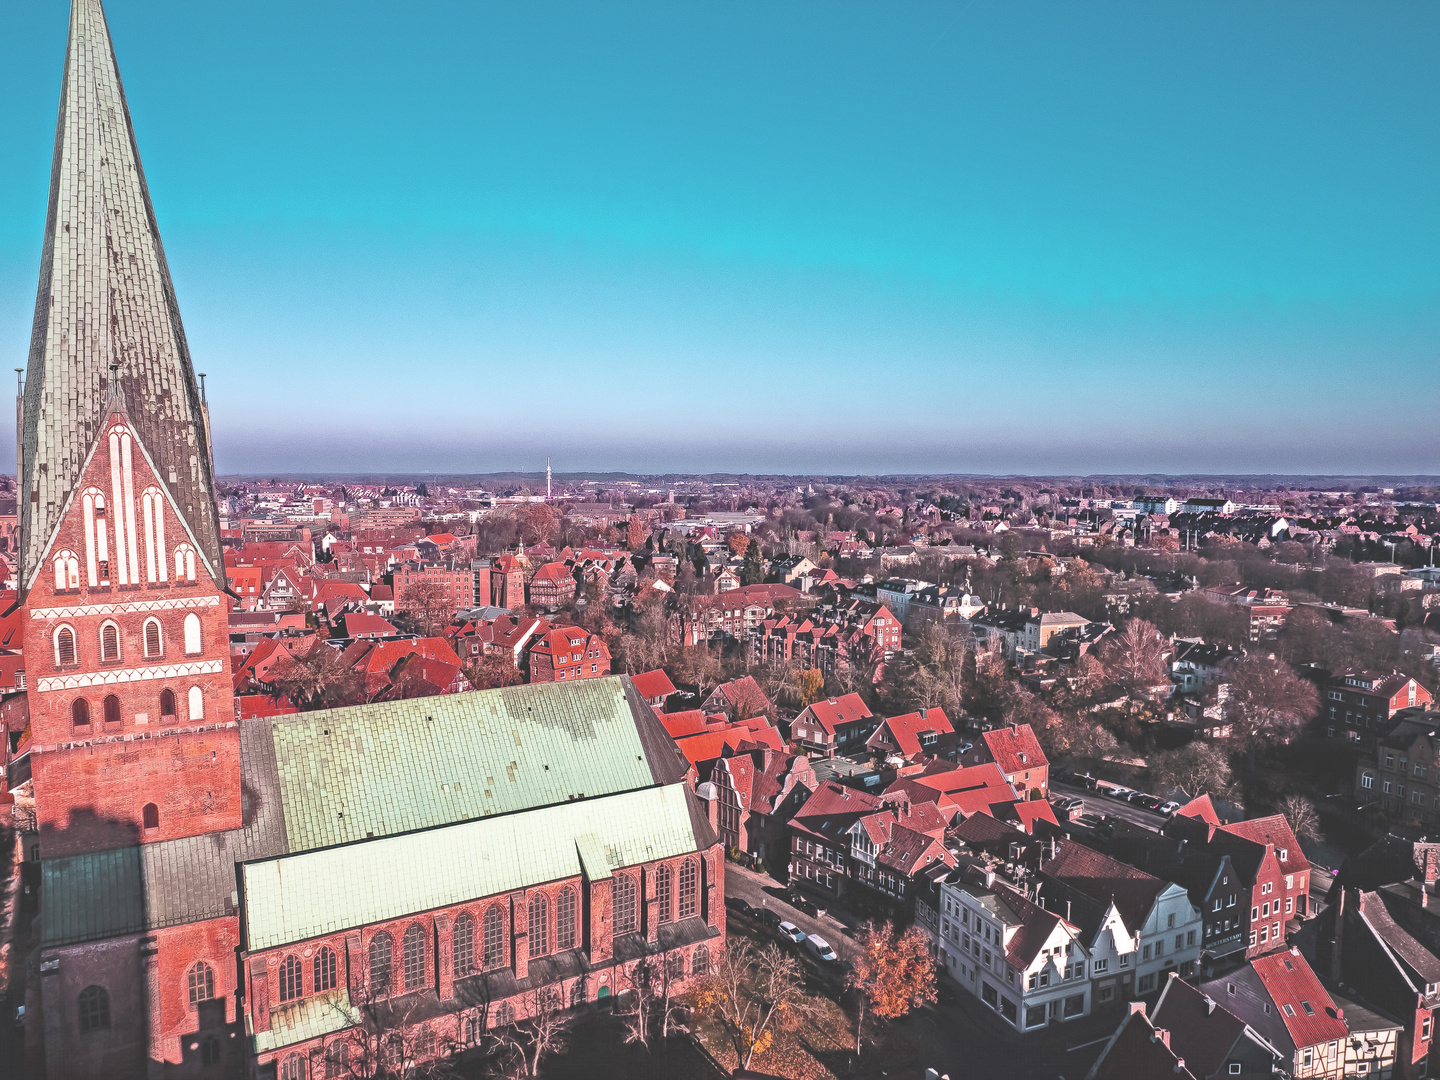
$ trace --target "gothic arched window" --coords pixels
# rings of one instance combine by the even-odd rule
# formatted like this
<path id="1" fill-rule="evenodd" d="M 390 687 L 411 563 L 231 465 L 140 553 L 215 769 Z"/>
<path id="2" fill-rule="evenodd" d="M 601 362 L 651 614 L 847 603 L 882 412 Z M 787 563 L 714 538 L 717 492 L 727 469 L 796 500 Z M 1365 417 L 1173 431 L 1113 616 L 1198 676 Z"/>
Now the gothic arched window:
<path id="1" fill-rule="evenodd" d="M 694 918 L 698 911 L 697 865 L 693 859 L 688 859 L 681 865 L 678 877 L 678 919 Z"/>
<path id="2" fill-rule="evenodd" d="M 337 957 L 335 951 L 327 946 L 322 946 L 315 956 L 313 963 L 313 973 L 314 991 L 318 993 L 328 990 L 334 989 L 337 984 Z"/>
<path id="3" fill-rule="evenodd" d="M 103 720 L 106 725 L 118 725 L 121 721 L 121 712 L 120 701 L 116 695 L 111 694 L 106 696 L 103 701 Z"/>
<path id="4" fill-rule="evenodd" d="M 557 897 L 556 912 L 556 948 L 561 951 L 576 948 L 576 895 L 572 888 L 566 887 L 561 890 Z"/>
<path id="5" fill-rule="evenodd" d="M 184 650 L 187 655 L 197 655 L 202 651 L 201 630 L 201 624 L 197 615 L 190 613 L 185 616 L 183 623 Z"/>
<path id="6" fill-rule="evenodd" d="M 204 960 L 199 960 L 190 969 L 187 975 L 188 1004 L 193 1010 L 199 1002 L 209 1000 L 214 997 L 214 971 Z"/>
<path id="7" fill-rule="evenodd" d="M 612 880 L 613 933 L 617 935 L 634 933 L 638 931 L 637 919 L 636 886 L 633 878 L 624 874 L 616 874 Z"/>
<path id="8" fill-rule="evenodd" d="M 286 956 L 279 966 L 279 999 L 283 1002 L 297 999 L 303 995 L 302 974 L 302 966 L 299 958 L 292 954 Z"/>
<path id="9" fill-rule="evenodd" d="M 176 716 L 176 702 L 174 692 L 167 688 L 162 690 L 159 699 L 161 721 L 165 723 L 175 722 Z"/>
<path id="10" fill-rule="evenodd" d="M 483 925 L 483 964 L 487 969 L 504 964 L 506 959 L 506 951 L 504 937 L 504 917 L 499 904 L 491 906 L 486 912 Z"/>
<path id="11" fill-rule="evenodd" d="M 159 825 L 159 815 L 158 806 L 153 803 L 146 803 L 142 810 L 143 829 L 148 830 L 158 829 Z"/>
<path id="12" fill-rule="evenodd" d="M 188 696 L 189 719 L 193 721 L 204 718 L 204 695 L 201 687 L 195 686 L 190 688 Z"/>
<path id="13" fill-rule="evenodd" d="M 72 724 L 77 727 L 90 725 L 90 710 L 87 699 L 77 698 L 72 704 Z"/>
<path id="14" fill-rule="evenodd" d="M 549 953 L 548 924 L 548 902 L 544 893 L 537 892 L 531 898 L 528 911 L 529 949 L 529 956 L 540 956 Z"/>
<path id="15" fill-rule="evenodd" d="M 150 618 L 144 622 L 144 649 L 146 658 L 159 658 L 163 656 L 163 644 L 162 629 L 158 619 Z"/>
<path id="16" fill-rule="evenodd" d="M 121 658 L 120 636 L 118 626 L 112 621 L 107 621 L 101 626 L 100 637 L 101 653 L 100 658 L 102 662 L 118 662 Z"/>
<path id="17" fill-rule="evenodd" d="M 468 913 L 463 913 L 455 920 L 452 942 L 453 966 L 454 977 L 460 978 L 470 974 L 474 968 L 474 931 L 473 920 Z"/>
<path id="18" fill-rule="evenodd" d="M 655 894 L 657 902 L 658 921 L 664 923 L 672 920 L 671 902 L 672 898 L 671 881 L 671 870 L 667 867 L 662 865 L 655 868 Z"/>
<path id="19" fill-rule="evenodd" d="M 424 985 L 426 964 L 425 949 L 425 932 L 419 924 L 413 924 L 405 933 L 402 939 L 402 947 L 404 986 L 406 991 L 417 989 Z"/>
<path id="20" fill-rule="evenodd" d="M 377 996 L 388 994 L 390 989 L 393 942 L 389 934 L 382 931 L 372 939 L 369 948 L 370 987 L 373 994 Z"/>

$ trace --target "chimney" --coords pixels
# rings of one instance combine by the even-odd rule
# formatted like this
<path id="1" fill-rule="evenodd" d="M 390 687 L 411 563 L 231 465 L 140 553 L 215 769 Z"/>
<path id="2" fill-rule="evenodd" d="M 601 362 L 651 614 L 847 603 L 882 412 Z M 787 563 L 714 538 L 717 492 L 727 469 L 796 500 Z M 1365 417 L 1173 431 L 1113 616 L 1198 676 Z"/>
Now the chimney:
<path id="1" fill-rule="evenodd" d="M 1146 1004 L 1142 1001 L 1137 1000 L 1129 1002 L 1129 1015 L 1134 1015 L 1138 1014 L 1142 1017 L 1146 1015 Z"/>
<path id="2" fill-rule="evenodd" d="M 993 887 L 995 880 L 995 875 L 993 870 L 987 869 L 984 874 L 984 884 L 987 889 Z"/>
<path id="3" fill-rule="evenodd" d="M 1185 1063 L 1183 1058 L 1177 1056 L 1174 1071 L 1177 1075 L 1183 1073 L 1185 1070 Z"/>
<path id="4" fill-rule="evenodd" d="M 1216 1003 L 1215 1000 L 1207 995 L 1204 999 L 1206 1015 L 1211 1015 L 1216 1007 Z"/>
<path id="5" fill-rule="evenodd" d="M 1068 923 L 1071 919 L 1072 909 L 1072 901 L 1068 899 L 1066 901 L 1066 920 Z"/>
<path id="6" fill-rule="evenodd" d="M 1155 1028 L 1151 1038 L 1152 1043 L 1157 1042 L 1161 1043 L 1168 1049 L 1170 1045 L 1170 1033 L 1167 1029 L 1159 1028 Z"/>

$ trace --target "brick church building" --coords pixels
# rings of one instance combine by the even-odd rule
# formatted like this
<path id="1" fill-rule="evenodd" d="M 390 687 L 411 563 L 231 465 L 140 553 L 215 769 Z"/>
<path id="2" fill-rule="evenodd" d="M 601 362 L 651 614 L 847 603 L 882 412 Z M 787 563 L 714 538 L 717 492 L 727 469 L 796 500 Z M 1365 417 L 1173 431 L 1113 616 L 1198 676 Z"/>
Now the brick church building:
<path id="1" fill-rule="evenodd" d="M 540 1010 L 580 1007 L 627 991 L 641 962 L 683 986 L 724 946 L 723 851 L 683 778 L 687 764 L 627 677 L 513 688 L 239 721 L 231 691 L 228 616 L 207 407 L 196 382 L 100 0 L 73 0 L 32 345 L 23 392 L 20 590 L 42 878 L 40 946 L 27 999 L 27 1049 L 47 1077 L 263 1076 L 291 1080 L 374 1072 L 377 1063 L 448 1055 Z"/>

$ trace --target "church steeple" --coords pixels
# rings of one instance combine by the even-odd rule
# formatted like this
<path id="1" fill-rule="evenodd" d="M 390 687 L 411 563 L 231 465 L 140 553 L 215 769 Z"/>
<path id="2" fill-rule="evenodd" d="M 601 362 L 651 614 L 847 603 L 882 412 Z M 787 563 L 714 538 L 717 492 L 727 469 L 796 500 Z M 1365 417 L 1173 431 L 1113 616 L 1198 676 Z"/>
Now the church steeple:
<path id="1" fill-rule="evenodd" d="M 23 597 L 32 586 L 103 425 L 112 393 L 122 400 L 138 438 L 150 454 L 208 571 L 224 587 L 212 455 L 200 397 L 104 14 L 100 0 L 73 0 L 54 156 L 36 310 L 24 394 L 20 463 L 22 544 L 20 586 Z"/>

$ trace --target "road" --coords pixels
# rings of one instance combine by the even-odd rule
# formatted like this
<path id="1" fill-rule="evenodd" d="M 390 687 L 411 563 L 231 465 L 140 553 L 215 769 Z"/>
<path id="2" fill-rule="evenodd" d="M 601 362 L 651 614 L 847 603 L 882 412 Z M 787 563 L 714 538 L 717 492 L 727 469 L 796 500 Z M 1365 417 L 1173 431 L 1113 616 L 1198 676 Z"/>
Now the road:
<path id="1" fill-rule="evenodd" d="M 1158 832 L 1167 820 L 1165 816 L 1133 804 L 1074 785 L 1052 781 L 1052 788 L 1064 794 L 1080 798 L 1085 804 L 1084 808 L 1074 813 L 1072 817 L 1089 812 L 1121 819 L 1133 824 Z M 1325 909 L 1325 897 L 1331 886 L 1333 879 L 1331 872 L 1316 865 L 1312 867 L 1309 893 L 1312 915 L 1318 914 Z"/>

